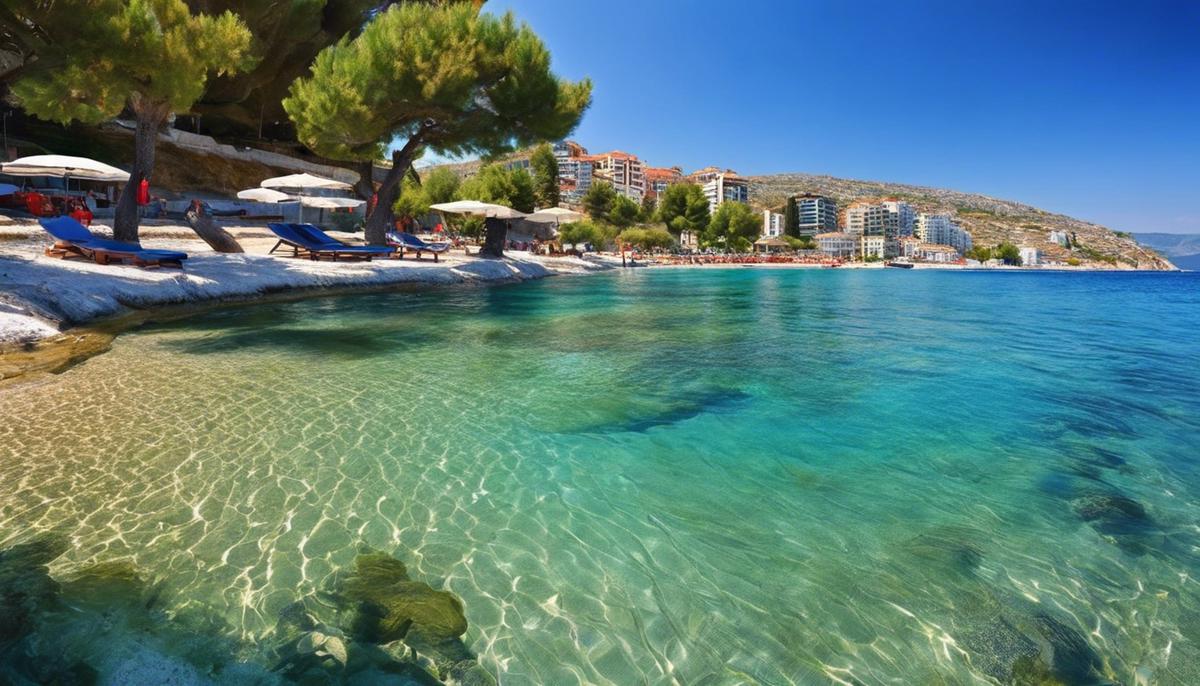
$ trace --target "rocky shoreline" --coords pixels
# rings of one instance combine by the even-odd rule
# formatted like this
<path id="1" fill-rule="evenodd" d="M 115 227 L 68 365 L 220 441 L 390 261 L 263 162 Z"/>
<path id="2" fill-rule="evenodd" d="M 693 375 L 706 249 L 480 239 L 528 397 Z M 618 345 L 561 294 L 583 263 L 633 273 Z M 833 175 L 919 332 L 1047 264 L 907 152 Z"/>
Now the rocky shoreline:
<path id="1" fill-rule="evenodd" d="M 176 317 L 221 304 L 322 296 L 367 291 L 416 289 L 462 285 L 482 285 L 525 281 L 560 274 L 579 274 L 611 269 L 620 262 L 600 257 L 584 259 L 567 257 L 551 258 L 516 252 L 504 260 L 482 259 L 456 252 L 435 262 L 430 259 L 375 260 L 370 262 L 317 262 L 267 254 L 276 241 L 264 227 L 231 227 L 230 231 L 248 251 L 242 254 L 215 254 L 187 227 L 172 225 L 144 227 L 142 243 L 148 247 L 181 250 L 190 253 L 184 269 L 144 269 L 132 266 L 100 265 L 79 259 L 59 260 L 41 254 L 51 240 L 34 224 L 0 226 L 0 381 L 31 371 L 55 371 L 77 359 L 104 350 L 114 333 L 150 316 Z"/>

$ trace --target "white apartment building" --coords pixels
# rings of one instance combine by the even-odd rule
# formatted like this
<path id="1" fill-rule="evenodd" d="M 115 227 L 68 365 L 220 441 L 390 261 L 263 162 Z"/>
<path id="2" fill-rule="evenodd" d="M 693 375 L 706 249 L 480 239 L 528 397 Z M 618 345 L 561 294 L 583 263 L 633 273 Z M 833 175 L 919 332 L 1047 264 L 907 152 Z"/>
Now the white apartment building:
<path id="1" fill-rule="evenodd" d="M 724 202 L 737 202 L 748 203 L 748 182 L 732 172 L 725 172 L 717 175 L 703 185 L 702 189 L 708 201 L 710 212 L 715 212 L 718 205 Z"/>
<path id="2" fill-rule="evenodd" d="M 884 259 L 886 255 L 886 251 L 887 241 L 884 236 L 858 235 L 859 245 L 859 254 L 861 259 L 865 260 L 870 257 Z"/>
<path id="3" fill-rule="evenodd" d="M 1040 253 L 1038 249 L 1033 247 L 1020 247 L 1019 249 L 1022 266 L 1030 267 L 1040 265 Z"/>
<path id="4" fill-rule="evenodd" d="M 1068 233 L 1065 231 L 1061 231 L 1053 230 L 1055 231 L 1050 231 L 1048 237 L 1049 241 L 1065 247 L 1068 243 Z"/>
<path id="5" fill-rule="evenodd" d="M 846 208 L 844 228 L 845 233 L 856 235 L 883 235 L 888 215 L 885 209 L 880 204 L 864 203 L 855 203 Z"/>
<path id="6" fill-rule="evenodd" d="M 642 162 L 634 155 L 620 151 L 612 151 L 597 155 L 593 155 L 580 158 L 591 162 L 594 168 L 593 173 L 593 178 L 603 178 L 611 183 L 616 191 L 636 201 L 640 202 L 646 191 L 645 181 Z"/>
<path id="7" fill-rule="evenodd" d="M 797 209 L 798 222 L 797 227 L 800 236 L 814 236 L 821 233 L 836 232 L 838 211 L 836 203 L 832 198 L 813 194 L 801 194 L 794 198 Z"/>
<path id="8" fill-rule="evenodd" d="M 570 202 L 576 202 L 587 193 L 591 186 L 593 175 L 593 168 L 591 162 L 577 158 L 564 158 L 558 160 L 558 169 L 560 192 L 563 200 Z"/>
<path id="9" fill-rule="evenodd" d="M 763 221 L 762 236 L 767 238 L 780 237 L 784 232 L 785 218 L 783 214 L 776 213 L 769 210 L 763 210 Z"/>
<path id="10" fill-rule="evenodd" d="M 914 223 L 914 235 L 925 244 L 946 245 L 953 247 L 961 253 L 969 251 L 972 246 L 972 240 L 969 234 L 958 226 L 948 214 L 918 213 Z"/>
<path id="11" fill-rule="evenodd" d="M 893 226 L 897 229 L 897 234 L 894 238 L 913 235 L 914 230 L 915 212 L 913 207 L 906 202 L 893 200 L 882 202 L 882 204 L 889 216 L 889 224 Z"/>
<path id="12" fill-rule="evenodd" d="M 815 236 L 818 247 L 822 252 L 833 257 L 846 258 L 851 258 L 856 255 L 859 249 L 859 236 L 843 232 L 826 232 Z"/>

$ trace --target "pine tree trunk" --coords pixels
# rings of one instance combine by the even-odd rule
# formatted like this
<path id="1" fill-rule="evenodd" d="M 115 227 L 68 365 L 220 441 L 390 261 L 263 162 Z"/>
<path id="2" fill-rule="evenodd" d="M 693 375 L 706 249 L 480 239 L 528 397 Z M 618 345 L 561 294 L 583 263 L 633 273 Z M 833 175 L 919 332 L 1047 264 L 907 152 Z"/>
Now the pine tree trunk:
<path id="1" fill-rule="evenodd" d="M 507 236 L 508 224 L 506 220 L 488 217 L 485 221 L 485 239 L 479 254 L 483 257 L 496 258 L 502 258 Z"/>
<path id="2" fill-rule="evenodd" d="M 119 241 L 138 242 L 139 216 L 137 198 L 139 186 L 143 179 L 149 179 L 154 167 L 157 137 L 159 129 L 166 118 L 167 110 L 166 105 L 135 105 L 134 110 L 136 115 L 134 164 L 130 177 L 119 199 L 116 209 L 113 229 L 114 239 Z"/>
<path id="3" fill-rule="evenodd" d="M 432 120 L 426 120 L 417 131 L 408 140 L 403 147 L 392 152 L 392 166 L 376 194 L 378 199 L 375 207 L 368 215 L 365 228 L 365 241 L 371 245 L 386 245 L 386 234 L 394 225 L 394 205 L 399 195 L 402 181 L 409 171 L 421 145 L 425 134 L 437 126 Z"/>
<path id="4" fill-rule="evenodd" d="M 193 211 L 186 212 L 186 219 L 195 231 L 215 252 L 224 253 L 244 253 L 244 250 L 232 235 L 213 221 L 212 217 L 201 211 Z"/>

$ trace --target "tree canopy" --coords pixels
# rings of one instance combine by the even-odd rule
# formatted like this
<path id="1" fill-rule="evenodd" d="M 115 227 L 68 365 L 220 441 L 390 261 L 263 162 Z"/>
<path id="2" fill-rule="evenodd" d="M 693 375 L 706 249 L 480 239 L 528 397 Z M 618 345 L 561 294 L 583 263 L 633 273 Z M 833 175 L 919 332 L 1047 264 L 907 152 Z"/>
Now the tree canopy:
<path id="1" fill-rule="evenodd" d="M 530 167 L 534 180 L 536 200 L 539 206 L 545 208 L 557 206 L 560 200 L 558 173 L 558 164 L 550 145 L 544 142 L 535 148 L 530 159 Z"/>
<path id="2" fill-rule="evenodd" d="M 608 221 L 610 211 L 617 196 L 613 186 L 607 181 L 592 181 L 588 191 L 583 195 L 582 202 L 585 210 L 594 221 Z"/>
<path id="3" fill-rule="evenodd" d="M 12 93 L 26 111 L 42 119 L 60 122 L 98 123 L 115 117 L 128 107 L 136 117 L 134 169 L 117 208 L 114 231 L 119 240 L 137 239 L 136 186 L 153 171 L 156 135 L 170 114 L 188 110 L 204 90 L 209 73 L 235 72 L 249 64 L 250 32 L 237 16 L 227 11 L 219 15 L 192 14 L 184 0 L 96 0 L 84 11 L 80 11 L 75 36 L 59 36 L 58 49 L 27 67 L 12 85 Z"/>
<path id="4" fill-rule="evenodd" d="M 310 75 L 296 80 L 283 104 L 296 127 L 298 139 L 321 156 L 347 161 L 379 160 L 394 139 L 406 141 L 391 152 L 392 167 L 379 190 L 379 204 L 368 220 L 367 237 L 370 242 L 382 241 L 400 181 L 422 146 L 444 155 L 490 154 L 539 141 L 562 138 L 574 128 L 590 102 L 591 84 L 587 79 L 571 84 L 550 72 L 550 54 L 528 25 L 518 25 L 511 12 L 500 18 L 464 4 L 432 5 L 408 3 L 391 7 L 375 17 L 355 40 L 343 40 L 323 50 L 316 58 Z"/>
<path id="5" fill-rule="evenodd" d="M 659 220 L 665 224 L 670 232 L 678 237 L 684 232 L 699 233 L 709 225 L 709 210 L 707 201 L 700 186 L 688 183 L 676 183 L 667 187 L 660 196 L 658 210 Z"/>
<path id="6" fill-rule="evenodd" d="M 747 204 L 729 201 L 720 204 L 713 214 L 709 225 L 703 233 L 703 238 L 708 244 L 722 246 L 728 249 L 740 252 L 748 251 L 761 231 L 761 220 Z"/>
<path id="7" fill-rule="evenodd" d="M 596 248 L 602 247 L 610 241 L 610 233 L 601 226 L 590 220 L 583 220 L 560 225 L 558 229 L 559 233 L 558 238 L 562 243 L 576 245 L 589 244 Z"/>
<path id="8" fill-rule="evenodd" d="M 640 206 L 630 198 L 624 195 L 616 195 L 613 199 L 612 203 L 609 209 L 607 218 L 610 223 L 619 228 L 626 228 L 631 226 L 638 221 L 641 210 Z"/>
<path id="9" fill-rule="evenodd" d="M 524 169 L 508 169 L 498 163 L 482 167 L 476 175 L 463 181 L 459 187 L 457 194 L 459 198 L 505 205 L 521 212 L 530 213 L 534 211 L 536 202 L 532 176 Z"/>
<path id="10" fill-rule="evenodd" d="M 659 228 L 639 227 L 627 229 L 619 234 L 616 239 L 619 243 L 631 245 L 644 250 L 665 249 L 675 245 L 675 239 L 667 230 Z"/>

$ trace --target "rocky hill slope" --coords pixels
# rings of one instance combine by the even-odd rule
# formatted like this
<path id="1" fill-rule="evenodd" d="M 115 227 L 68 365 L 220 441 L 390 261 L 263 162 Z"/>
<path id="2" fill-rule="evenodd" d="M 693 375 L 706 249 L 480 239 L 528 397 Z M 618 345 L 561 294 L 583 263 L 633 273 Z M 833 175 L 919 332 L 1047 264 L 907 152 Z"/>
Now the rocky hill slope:
<path id="1" fill-rule="evenodd" d="M 1191 270 L 1200 270 L 1200 234 L 1139 233 L 1138 233 L 1133 236 L 1142 245 L 1153 249 L 1166 257 L 1180 269 Z"/>
<path id="2" fill-rule="evenodd" d="M 1173 269 L 1173 265 L 1161 255 L 1137 243 L 1130 234 L 1016 202 L 972 193 L 895 183 L 843 179 L 829 176 L 791 173 L 750 177 L 750 201 L 756 208 L 780 211 L 789 195 L 804 192 L 813 192 L 833 196 L 842 208 L 854 201 L 883 198 L 905 200 L 923 212 L 946 212 L 954 215 L 957 222 L 970 233 L 976 245 L 992 246 L 1006 241 L 1022 246 L 1038 247 L 1049 260 L 1078 259 L 1083 266 L 1129 269 Z M 1079 247 L 1069 250 L 1051 242 L 1048 237 L 1050 230 L 1066 230 Z"/>

